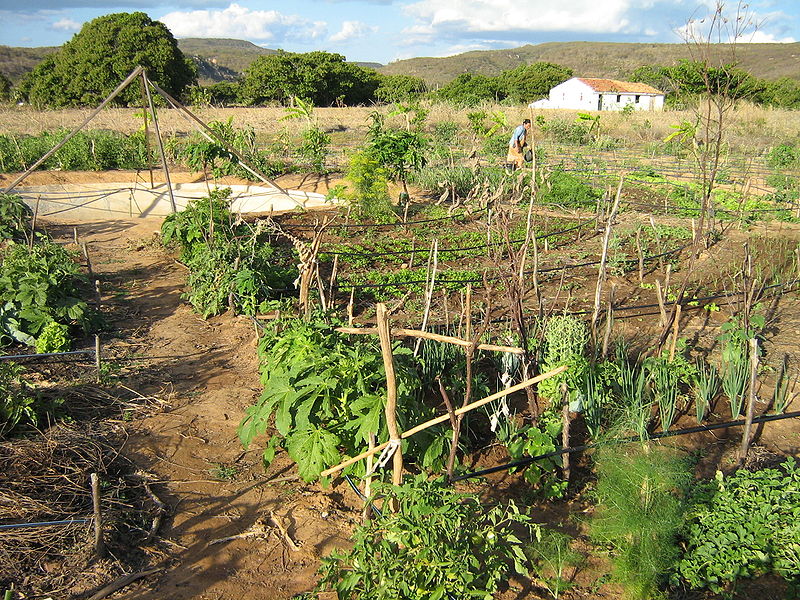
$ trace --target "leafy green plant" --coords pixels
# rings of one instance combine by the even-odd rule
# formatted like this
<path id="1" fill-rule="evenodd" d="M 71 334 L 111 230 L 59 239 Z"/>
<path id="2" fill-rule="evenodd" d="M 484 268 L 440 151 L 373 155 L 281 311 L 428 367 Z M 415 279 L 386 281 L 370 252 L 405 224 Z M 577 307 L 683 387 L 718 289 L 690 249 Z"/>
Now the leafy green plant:
<path id="1" fill-rule="evenodd" d="M 398 512 L 385 511 L 382 518 L 356 528 L 353 549 L 348 552 L 335 551 L 328 557 L 322 559 L 321 576 L 317 591 L 335 591 L 340 600 L 437 600 L 453 598 L 493 598 L 501 582 L 514 572 L 527 574 L 527 559 L 523 551 L 526 542 L 538 537 L 539 528 L 512 503 L 483 508 L 476 496 L 458 493 L 449 488 L 443 479 L 427 480 L 426 476 L 419 476 L 393 488 L 379 488 L 398 503 Z"/>
<path id="2" fill-rule="evenodd" d="M 205 319 L 231 308 L 242 314 L 254 315 L 267 309 L 269 302 L 279 297 L 296 276 L 296 270 L 291 264 L 289 254 L 269 243 L 268 232 L 259 226 L 253 227 L 246 223 L 235 223 L 229 209 L 230 187 L 211 190 L 207 198 L 191 201 L 185 210 L 168 216 L 162 225 L 162 241 L 166 244 L 176 243 L 179 247 L 181 259 L 189 268 L 188 284 L 190 289 L 184 296 Z"/>
<path id="3" fill-rule="evenodd" d="M 531 545 L 526 553 L 531 558 L 531 569 L 537 578 L 545 587 L 554 599 L 558 600 L 562 592 L 572 587 L 572 583 L 566 576 L 567 571 L 577 566 L 582 562 L 582 555 L 571 548 L 571 540 L 569 536 L 561 532 L 551 529 L 542 529 L 539 541 Z"/>
<path id="4" fill-rule="evenodd" d="M 553 411 L 547 411 L 539 416 L 536 424 L 517 425 L 513 420 L 509 420 L 507 426 L 498 430 L 498 440 L 506 446 L 510 458 L 515 461 L 527 457 L 531 457 L 553 452 L 557 449 L 562 426 L 559 414 Z M 568 483 L 557 478 L 555 470 L 562 465 L 558 456 L 539 460 L 525 467 L 523 475 L 525 479 L 531 486 L 535 486 L 542 497 L 549 498 L 557 498 L 562 496 L 566 489 Z"/>
<path id="5" fill-rule="evenodd" d="M 559 375 L 539 383 L 538 392 L 552 403 L 561 404 L 561 383 L 567 383 L 570 399 L 574 400 L 582 389 L 589 364 L 585 357 L 585 353 L 589 337 L 589 332 L 585 323 L 577 318 L 569 315 L 551 317 L 547 322 L 544 329 L 544 349 L 541 361 L 541 371 L 545 372 L 563 365 L 568 365 L 570 369 Z"/>
<path id="6" fill-rule="evenodd" d="M 10 361 L 1 361 L 0 366 L 0 436 L 6 435 L 20 424 L 26 423 L 35 425 L 38 420 L 34 394 L 22 377 L 24 370 L 22 366 Z"/>
<path id="7" fill-rule="evenodd" d="M 401 182 L 404 194 L 408 195 L 407 181 L 409 172 L 419 171 L 427 162 L 426 154 L 429 145 L 428 141 L 420 132 L 402 129 L 385 128 L 383 116 L 374 111 L 371 115 L 372 123 L 368 129 L 367 144 L 364 151 L 380 165 L 384 168 L 390 177 Z"/>
<path id="8" fill-rule="evenodd" d="M 721 326 L 721 333 L 718 337 L 722 345 L 722 387 L 729 401 L 731 417 L 735 419 L 740 415 L 746 393 L 749 374 L 749 352 L 748 341 L 753 337 L 764 327 L 765 319 L 762 315 L 751 315 L 748 327 L 745 327 L 740 317 L 733 317 Z"/>
<path id="9" fill-rule="evenodd" d="M 397 218 L 390 200 L 388 184 L 389 172 L 385 167 L 380 164 L 379 160 L 367 152 L 355 152 L 350 158 L 349 165 L 346 178 L 352 189 L 343 190 L 337 195 L 348 202 L 357 220 L 381 223 L 394 222 Z"/>
<path id="10" fill-rule="evenodd" d="M 52 321 L 77 325 L 88 330 L 94 318 L 85 301 L 81 299 L 80 287 L 84 280 L 73 255 L 68 250 L 48 240 L 44 240 L 30 247 L 23 244 L 13 244 L 3 251 L 0 273 L 0 342 L 14 340 L 34 346 L 34 338 Z"/>
<path id="11" fill-rule="evenodd" d="M 285 328 L 279 333 L 266 332 L 259 343 L 263 392 L 256 404 L 248 408 L 239 428 L 239 437 L 245 447 L 273 426 L 275 430 L 265 452 L 265 463 L 270 463 L 278 446 L 284 447 L 298 466 L 300 476 L 307 481 L 316 480 L 324 469 L 340 462 L 340 449 L 351 456 L 363 450 L 371 433 L 385 439 L 388 435 L 383 415 L 385 403 L 385 375 L 380 351 L 375 340 L 353 340 L 334 331 L 330 325 L 320 320 L 305 322 L 293 320 L 280 325 Z M 410 350 L 397 346 L 395 351 L 398 388 L 398 423 L 401 428 L 432 413 L 415 398 L 420 384 L 411 361 Z M 447 438 L 441 429 L 432 429 L 403 443 L 410 458 L 417 457 L 423 467 L 440 466 Z M 348 472 L 363 473 L 364 465 L 358 462 Z"/>
<path id="12" fill-rule="evenodd" d="M 663 431 L 667 431 L 674 421 L 677 409 L 678 387 L 678 377 L 670 362 L 660 357 L 651 360 L 648 364 L 649 376 L 653 391 L 653 395 L 659 408 L 660 424 Z"/>
<path id="13" fill-rule="evenodd" d="M 800 473 L 793 458 L 789 458 L 778 468 L 765 469 L 753 472 L 741 469 L 728 477 L 719 472 L 712 481 L 697 486 L 692 495 L 686 524 L 683 530 L 685 550 L 675 568 L 673 579 L 686 581 L 691 588 L 707 588 L 716 593 L 732 593 L 740 579 L 772 572 L 796 584 L 800 582 L 800 528 L 797 521 L 800 516 Z"/>
<path id="14" fill-rule="evenodd" d="M 667 451 L 654 446 L 632 445 L 627 447 L 611 446 L 603 448 L 596 459 L 597 479 L 597 509 L 591 523 L 591 534 L 595 540 L 612 545 L 613 576 L 623 585 L 625 598 L 632 600 L 646 600 L 655 595 L 679 553 L 676 536 L 683 523 L 684 504 L 679 492 L 690 476 L 682 460 Z"/>
<path id="15" fill-rule="evenodd" d="M 29 233 L 32 211 L 22 199 L 17 194 L 10 194 L 0 193 L 0 239 L 5 240 L 14 240 L 18 241 L 26 239 Z"/>
<path id="16" fill-rule="evenodd" d="M 36 353 L 48 353 L 69 351 L 71 345 L 71 340 L 68 326 L 59 323 L 55 321 L 50 321 L 42 330 L 35 342 Z"/>
<path id="17" fill-rule="evenodd" d="M 693 389 L 694 393 L 696 410 L 696 415 L 698 423 L 702 422 L 719 392 L 720 386 L 720 379 L 716 368 L 712 365 L 702 360 L 697 360 L 697 375 L 696 375 Z"/>

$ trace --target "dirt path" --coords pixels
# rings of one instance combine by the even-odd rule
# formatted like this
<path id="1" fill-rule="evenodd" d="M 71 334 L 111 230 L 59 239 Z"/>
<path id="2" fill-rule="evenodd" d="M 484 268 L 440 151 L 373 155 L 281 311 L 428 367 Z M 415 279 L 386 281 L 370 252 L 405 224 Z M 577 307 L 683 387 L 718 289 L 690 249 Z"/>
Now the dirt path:
<path id="1" fill-rule="evenodd" d="M 328 552 L 333 545 L 346 545 L 351 521 L 359 515 L 351 499 L 298 482 L 270 483 L 260 461 L 260 447 L 244 452 L 235 432 L 244 411 L 260 394 L 254 326 L 249 319 L 226 315 L 203 321 L 181 298 L 187 272 L 153 241 L 159 221 L 120 222 L 81 224 L 77 235 L 88 243 L 94 270 L 103 290 L 104 309 L 112 328 L 102 347 L 107 362 L 124 365 L 120 381 L 143 395 L 154 395 L 167 401 L 162 412 L 132 419 L 125 453 L 158 482 L 153 489 L 168 506 L 169 517 L 158 532 L 163 541 L 151 549 L 152 562 L 164 569 L 116 594 L 114 598 L 159 599 L 205 598 L 222 599 L 289 598 L 312 587 L 319 556 Z M 209 545 L 213 540 L 245 532 L 259 522 L 268 522 L 272 511 L 301 549 L 292 552 L 271 524 L 264 535 Z M 291 463 L 280 454 L 269 470 L 269 477 L 285 476 Z M 51 233 L 72 236 L 72 228 L 51 226 Z"/>

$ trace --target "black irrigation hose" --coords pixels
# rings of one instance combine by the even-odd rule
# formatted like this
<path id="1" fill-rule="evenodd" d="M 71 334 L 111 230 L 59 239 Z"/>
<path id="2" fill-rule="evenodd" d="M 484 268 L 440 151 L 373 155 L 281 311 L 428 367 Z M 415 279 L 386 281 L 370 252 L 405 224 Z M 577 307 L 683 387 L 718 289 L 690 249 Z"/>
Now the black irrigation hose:
<path id="1" fill-rule="evenodd" d="M 35 528 L 47 526 L 62 525 L 67 525 L 79 523 L 87 523 L 91 521 L 91 519 L 73 519 L 69 520 L 50 521 L 29 523 L 7 524 L 0 525 L 0 530 L 18 529 L 25 528 Z"/>
<path id="2" fill-rule="evenodd" d="M 453 482 L 469 479 L 528 465 L 543 459 L 582 451 L 600 446 L 599 442 L 563 449 L 531 457 L 466 474 L 453 478 Z M 619 439 L 608 443 L 622 444 L 691 434 L 745 425 L 746 419 L 739 420 L 658 433 L 651 435 L 644 440 L 637 436 Z M 792 418 L 800 417 L 800 411 L 796 411 L 779 415 L 767 415 L 754 418 L 751 423 L 756 424 Z"/>
<path id="3" fill-rule="evenodd" d="M 334 226 L 337 228 L 361 228 L 370 229 L 368 228 L 378 229 L 386 227 L 405 227 L 411 225 L 421 224 L 451 220 L 456 220 L 476 216 L 486 211 L 490 208 L 487 207 L 471 213 L 461 213 L 457 215 L 413 221 L 381 224 L 372 223 L 370 224 L 345 224 Z M 312 230 L 316 229 L 312 226 L 296 225 L 287 224 L 282 226 L 284 229 L 297 231 Z"/>
<path id="4" fill-rule="evenodd" d="M 358 252 L 336 251 L 321 251 L 322 254 L 345 256 L 374 257 L 402 255 L 407 255 L 419 252 L 425 252 L 424 248 L 419 249 L 379 252 Z M 437 250 L 439 254 L 448 253 L 454 253 L 482 249 L 505 244 L 505 241 L 500 240 L 495 242 L 468 247 L 441 249 Z M 594 223 L 594 220 L 589 220 L 572 227 L 563 230 L 552 232 L 536 238 L 538 240 L 545 239 L 573 231 Z M 508 244 L 516 244 L 523 243 L 526 239 L 509 240 Z"/>

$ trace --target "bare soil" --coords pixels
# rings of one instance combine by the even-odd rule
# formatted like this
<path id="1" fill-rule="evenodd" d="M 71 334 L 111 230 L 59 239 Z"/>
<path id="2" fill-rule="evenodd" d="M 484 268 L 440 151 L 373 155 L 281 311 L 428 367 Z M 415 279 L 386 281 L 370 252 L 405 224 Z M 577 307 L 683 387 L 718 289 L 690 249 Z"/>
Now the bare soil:
<path id="1" fill-rule="evenodd" d="M 187 273 L 157 242 L 160 221 L 144 219 L 77 224 L 78 237 L 87 242 L 111 332 L 103 341 L 103 357 L 112 364 L 126 364 L 122 383 L 143 396 L 156 396 L 163 401 L 161 410 L 138 413 L 127 423 L 128 437 L 122 451 L 156 482 L 152 490 L 168 505 L 168 517 L 159 530 L 159 539 L 148 548 L 149 564 L 142 567 L 159 569 L 113 594 L 112 598 L 133 600 L 188 599 L 238 600 L 287 599 L 313 588 L 320 558 L 336 547 L 347 547 L 352 526 L 360 520 L 360 504 L 354 493 L 341 481 L 328 490 L 298 481 L 291 461 L 281 452 L 266 473 L 260 461 L 261 446 L 243 450 L 235 430 L 246 409 L 260 395 L 255 326 L 250 319 L 226 314 L 203 321 L 181 298 Z M 796 335 L 800 333 L 800 308 L 795 294 L 781 299 L 774 308 L 774 323 L 767 341 L 767 355 L 797 357 Z M 735 431 L 687 436 L 681 443 L 702 452 L 701 470 L 711 474 L 718 467 L 730 467 L 740 433 Z M 620 590 L 597 580 L 608 566 L 595 557 L 575 574 L 576 587 L 563 598 L 617 598 Z M 537 509 L 541 523 L 563 523 L 583 545 L 588 542 L 582 526 L 568 516 L 592 511 L 587 499 L 575 497 Z M 800 427 L 793 421 L 783 421 L 759 428 L 756 441 L 768 451 L 797 455 L 800 444 Z M 722 317 L 703 310 L 682 320 L 682 332 L 702 352 L 715 352 L 713 336 Z M 729 238 L 702 258 L 702 269 L 718 269 L 721 262 L 738 261 L 746 234 L 733 230 Z M 490 477 L 490 485 L 463 486 L 491 497 L 518 496 L 524 491 L 518 475 L 505 473 Z M 119 173 L 33 173 L 29 183 L 96 181 L 121 181 Z M 622 321 L 626 334 L 645 343 L 654 336 L 653 317 L 639 316 Z M 547 598 L 546 592 L 527 581 L 512 581 L 501 599 Z M 331 181 L 297 176 L 278 180 L 283 186 L 325 192 Z M 499 448 L 490 448 L 473 459 L 475 468 L 504 461 Z M 65 240 L 73 238 L 73 223 L 47 223 L 50 233 Z M 764 234 L 782 234 L 797 242 L 798 229 L 763 227 Z M 197 175 L 186 173 L 173 178 L 190 181 Z M 693 415 L 685 415 L 679 425 L 691 425 Z M 759 590 L 759 597 L 772 598 L 770 590 Z M 258 534 L 221 541 L 247 532 Z"/>

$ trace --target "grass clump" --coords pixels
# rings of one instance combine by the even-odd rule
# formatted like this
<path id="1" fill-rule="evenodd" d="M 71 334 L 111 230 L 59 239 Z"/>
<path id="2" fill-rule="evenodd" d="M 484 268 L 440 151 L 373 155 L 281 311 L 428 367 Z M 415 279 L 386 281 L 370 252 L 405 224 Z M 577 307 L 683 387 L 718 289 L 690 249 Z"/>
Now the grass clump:
<path id="1" fill-rule="evenodd" d="M 664 450 L 654 447 L 634 445 L 627 447 L 609 447 L 600 451 L 596 461 L 597 474 L 597 510 L 591 524 L 591 532 L 595 541 L 611 545 L 614 578 L 623 586 L 625 599 L 644 600 L 658 595 L 659 589 L 679 555 L 677 535 L 683 523 L 684 503 L 680 491 L 690 476 L 683 460 Z"/>

